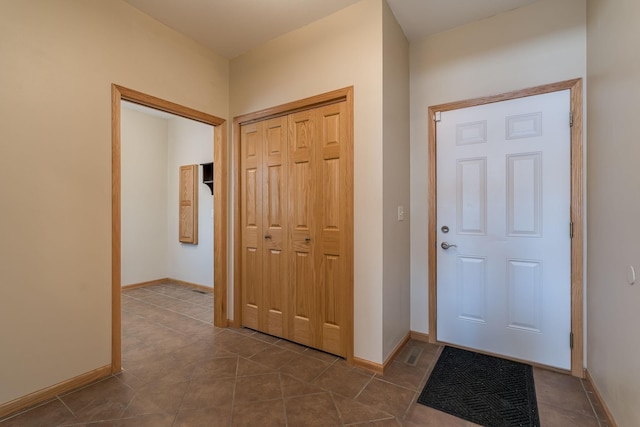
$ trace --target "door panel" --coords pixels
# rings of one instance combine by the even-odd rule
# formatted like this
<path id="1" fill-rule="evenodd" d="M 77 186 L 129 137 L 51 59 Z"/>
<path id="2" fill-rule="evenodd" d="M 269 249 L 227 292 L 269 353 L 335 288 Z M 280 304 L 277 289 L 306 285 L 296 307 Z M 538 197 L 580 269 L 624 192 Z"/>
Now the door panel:
<path id="1" fill-rule="evenodd" d="M 263 147 L 264 163 L 266 170 L 263 176 L 263 192 L 264 196 L 262 209 L 264 225 L 264 252 L 265 262 L 263 266 L 262 282 L 263 290 L 263 308 L 262 313 L 264 323 L 263 330 L 270 334 L 281 336 L 287 336 L 286 314 L 287 310 L 287 235 L 286 231 L 287 185 L 286 173 L 287 157 L 287 117 L 281 117 L 262 122 L 263 129 Z"/>
<path id="2" fill-rule="evenodd" d="M 443 112 L 437 125 L 437 225 L 438 229 L 437 278 L 437 338 L 441 341 L 569 370 L 571 354 L 569 344 L 571 309 L 570 170 L 569 90 Z M 439 246 L 445 241 L 455 246 L 445 249 Z M 446 225 L 450 230 L 446 233 L 440 228 Z"/>
<path id="3" fill-rule="evenodd" d="M 316 183 L 315 150 L 313 150 L 315 137 L 315 109 L 289 115 L 289 154 L 290 158 L 289 179 L 290 239 L 292 268 L 290 273 L 291 287 L 290 299 L 293 308 L 292 325 L 292 338 L 296 341 L 309 346 L 317 346 L 318 335 L 316 302 L 319 296 L 316 281 L 315 261 L 316 233 L 313 225 L 315 221 Z"/>
<path id="4" fill-rule="evenodd" d="M 240 164 L 243 180 L 241 193 L 242 252 L 243 256 L 242 263 L 243 268 L 242 281 L 242 317 L 244 325 L 251 328 L 258 329 L 261 325 L 259 310 L 262 305 L 262 216 L 262 182 L 261 178 L 262 170 L 261 127 L 257 123 L 241 127 L 241 160 Z"/>
<path id="5" fill-rule="evenodd" d="M 318 182 L 322 183 L 317 196 L 322 202 L 318 204 L 318 242 L 317 246 L 320 296 L 318 307 L 321 338 L 320 346 L 324 350 L 340 355 L 345 355 L 347 338 L 344 322 L 347 317 L 346 306 L 343 302 L 348 300 L 348 282 L 342 280 L 347 277 L 345 224 L 348 220 L 344 206 L 349 193 L 345 184 L 347 174 L 345 154 L 348 142 L 346 110 L 345 102 L 326 106 L 318 109 L 319 121 L 318 150 L 319 148 Z"/>

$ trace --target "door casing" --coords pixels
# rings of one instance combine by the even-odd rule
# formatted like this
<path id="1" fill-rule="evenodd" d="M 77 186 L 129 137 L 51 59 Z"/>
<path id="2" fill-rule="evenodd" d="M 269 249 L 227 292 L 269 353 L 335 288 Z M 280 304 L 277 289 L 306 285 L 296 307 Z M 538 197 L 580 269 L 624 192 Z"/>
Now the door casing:
<path id="1" fill-rule="evenodd" d="M 437 208 L 436 113 L 559 91 L 570 89 L 571 131 L 571 201 L 570 214 L 573 227 L 573 237 L 571 241 L 571 326 L 573 346 L 571 352 L 571 375 L 584 378 L 583 355 L 583 286 L 584 229 L 583 218 L 584 214 L 583 195 L 583 122 L 582 79 L 573 79 L 566 81 L 544 85 L 507 93 L 432 106 L 428 107 L 428 154 L 429 158 L 428 171 L 428 233 L 429 339 L 430 343 L 438 343 L 437 331 Z"/>
<path id="2" fill-rule="evenodd" d="M 112 83 L 112 345 L 111 368 L 113 374 L 122 370 L 121 327 L 121 101 L 125 100 L 214 126 L 213 152 L 214 157 L 214 230 L 214 325 L 218 327 L 228 327 L 227 316 L 227 141 L 226 121 L 218 117 L 124 87 Z"/>

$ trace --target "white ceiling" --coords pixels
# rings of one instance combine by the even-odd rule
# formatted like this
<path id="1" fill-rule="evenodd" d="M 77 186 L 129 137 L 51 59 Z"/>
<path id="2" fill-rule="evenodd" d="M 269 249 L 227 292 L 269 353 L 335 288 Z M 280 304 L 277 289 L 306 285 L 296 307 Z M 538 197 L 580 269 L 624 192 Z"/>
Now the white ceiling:
<path id="1" fill-rule="evenodd" d="M 203 44 L 224 57 L 232 58 L 250 50 L 269 40 L 308 24 L 353 4 L 361 0 L 124 0 L 134 7 L 172 28 Z M 538 0 L 387 0 L 393 12 L 410 42 L 415 42 L 423 39 L 429 35 L 533 3 Z"/>

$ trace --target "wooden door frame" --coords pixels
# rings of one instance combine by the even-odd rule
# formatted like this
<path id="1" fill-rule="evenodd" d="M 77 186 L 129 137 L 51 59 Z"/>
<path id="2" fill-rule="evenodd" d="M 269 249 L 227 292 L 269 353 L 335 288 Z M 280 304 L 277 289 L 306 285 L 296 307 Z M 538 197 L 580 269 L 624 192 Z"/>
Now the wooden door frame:
<path id="1" fill-rule="evenodd" d="M 573 335 L 573 347 L 571 351 L 571 375 L 584 378 L 583 351 L 583 285 L 584 230 L 583 217 L 583 120 L 582 79 L 573 79 L 565 81 L 497 95 L 437 105 L 428 108 L 428 154 L 429 158 L 428 193 L 428 225 L 429 329 L 429 342 L 439 343 L 437 339 L 437 194 L 436 123 L 435 116 L 437 112 L 442 112 L 559 91 L 570 90 L 570 105 L 572 116 L 571 139 L 571 199 L 570 216 L 573 223 L 573 237 L 571 241 L 571 331 Z"/>
<path id="2" fill-rule="evenodd" d="M 112 345 L 111 368 L 113 374 L 122 370 L 121 327 L 121 101 L 125 100 L 213 126 L 214 130 L 213 150 L 214 154 L 214 232 L 214 326 L 227 327 L 227 173 L 227 139 L 226 120 L 215 116 L 121 86 L 112 83 Z"/>
<path id="3" fill-rule="evenodd" d="M 353 143 L 353 86 L 344 88 L 258 111 L 238 116 L 233 119 L 233 163 L 234 233 L 234 313 L 233 327 L 242 327 L 242 293 L 241 289 L 242 277 L 242 229 L 241 225 L 240 172 L 240 154 L 241 126 L 253 122 L 260 121 L 339 102 L 346 101 L 347 109 L 347 132 L 350 139 Z M 354 308 L 354 273 L 353 212 L 353 200 L 347 207 L 349 220 L 347 226 L 352 238 L 348 239 L 346 255 L 349 267 L 347 281 L 349 285 L 347 301 L 347 313 L 345 321 L 345 326 L 347 333 L 346 359 L 349 364 L 353 364 L 354 338 L 353 330 L 354 326 Z M 353 145 L 345 160 L 351 164 L 349 181 L 353 184 Z"/>

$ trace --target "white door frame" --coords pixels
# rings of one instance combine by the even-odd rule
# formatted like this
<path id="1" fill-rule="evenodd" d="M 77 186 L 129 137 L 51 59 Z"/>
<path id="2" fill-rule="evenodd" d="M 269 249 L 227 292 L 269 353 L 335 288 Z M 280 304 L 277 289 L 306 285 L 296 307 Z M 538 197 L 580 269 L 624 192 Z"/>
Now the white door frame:
<path id="1" fill-rule="evenodd" d="M 584 254 L 583 241 L 583 165 L 582 78 L 565 81 L 497 95 L 432 106 L 428 108 L 428 151 L 429 155 L 428 206 L 428 243 L 429 257 L 428 261 L 429 279 L 429 342 L 439 343 L 437 335 L 437 208 L 436 113 L 470 107 L 570 89 L 572 123 L 571 132 L 571 205 L 570 211 L 573 233 L 571 244 L 571 328 L 572 338 L 571 361 L 571 375 L 584 378 L 583 357 L 583 261 Z"/>

